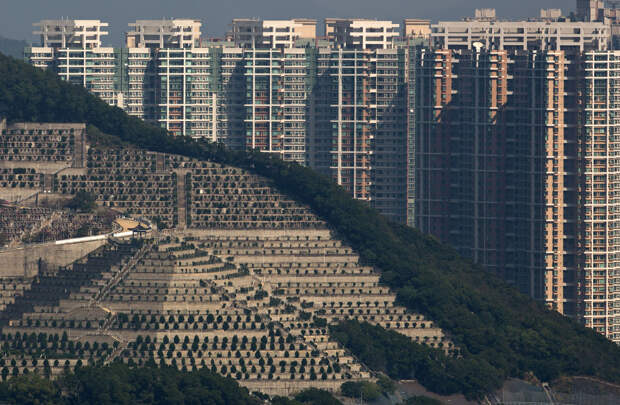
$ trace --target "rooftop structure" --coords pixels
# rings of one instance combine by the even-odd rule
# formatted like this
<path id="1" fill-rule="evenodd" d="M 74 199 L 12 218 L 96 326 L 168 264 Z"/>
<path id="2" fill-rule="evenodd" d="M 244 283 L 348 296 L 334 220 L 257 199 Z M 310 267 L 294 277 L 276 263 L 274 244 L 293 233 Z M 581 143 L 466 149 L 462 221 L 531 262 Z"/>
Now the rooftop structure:
<path id="1" fill-rule="evenodd" d="M 228 35 L 232 42 L 237 46 L 245 48 L 291 48 L 295 46 L 295 42 L 299 39 L 316 39 L 316 20 L 299 18 L 298 19 L 284 20 L 236 19 L 232 21 L 232 30 Z"/>
<path id="2" fill-rule="evenodd" d="M 552 50 L 556 51 L 565 50 L 573 52 L 582 52 L 588 50 L 607 50 L 611 35 L 609 26 L 599 22 L 549 22 L 527 21 L 441 21 L 431 26 L 432 46 L 439 49 L 473 49 L 477 43 L 482 49 L 509 50 Z"/>
<path id="3" fill-rule="evenodd" d="M 399 25 L 389 21 L 384 21 L 368 19 L 354 19 L 332 18 L 325 18 L 325 24 L 326 36 L 334 42 L 336 46 L 351 49 L 386 49 L 392 47 L 393 40 L 399 36 Z"/>
<path id="4" fill-rule="evenodd" d="M 541 9 L 540 12 L 540 17 L 542 20 L 549 21 L 556 21 L 562 17 L 562 10 L 560 9 Z"/>
<path id="5" fill-rule="evenodd" d="M 263 24 L 262 20 L 255 18 L 239 18 L 233 20 L 231 24 L 231 30 L 227 35 L 228 39 L 237 46 L 242 47 L 254 47 L 261 46 L 263 42 Z"/>
<path id="6" fill-rule="evenodd" d="M 474 19 L 478 21 L 494 21 L 496 18 L 496 9 L 492 8 L 486 8 L 482 9 L 476 9 Z"/>
<path id="7" fill-rule="evenodd" d="M 409 37 L 415 37 L 428 38 L 431 32 L 430 25 L 430 20 L 420 19 L 404 19 L 402 27 L 402 36 L 406 38 Z"/>
<path id="8" fill-rule="evenodd" d="M 32 33 L 40 36 L 40 46 L 48 48 L 58 48 L 89 49 L 98 48 L 102 46 L 101 38 L 109 33 L 103 30 L 108 27 L 108 23 L 101 22 L 100 20 L 83 20 L 61 19 L 59 20 L 42 20 L 32 25 L 39 28 Z"/>
<path id="9" fill-rule="evenodd" d="M 130 30 L 126 35 L 126 46 L 129 48 L 192 48 L 197 45 L 200 39 L 202 22 L 198 20 L 188 19 L 164 19 L 160 20 L 138 20 L 134 23 L 129 24 Z"/>

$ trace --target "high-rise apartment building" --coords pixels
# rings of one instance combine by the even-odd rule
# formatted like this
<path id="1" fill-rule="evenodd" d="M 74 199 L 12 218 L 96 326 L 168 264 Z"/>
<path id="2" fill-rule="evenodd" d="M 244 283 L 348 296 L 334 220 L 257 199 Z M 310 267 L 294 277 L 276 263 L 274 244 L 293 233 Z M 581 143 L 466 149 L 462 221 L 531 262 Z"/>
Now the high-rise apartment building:
<path id="1" fill-rule="evenodd" d="M 201 111 L 195 109 L 196 99 L 195 90 L 189 82 L 196 80 L 195 87 L 200 85 L 198 77 L 204 72 L 204 61 L 197 52 L 196 67 L 185 61 L 185 54 L 193 55 L 191 50 L 199 47 L 201 34 L 201 22 L 193 19 L 163 19 L 161 20 L 138 20 L 128 25 L 130 29 L 126 34 L 126 48 L 121 49 L 122 59 L 120 68 L 126 85 L 121 90 L 125 96 L 125 110 L 130 114 L 160 125 L 176 135 L 194 135 L 194 125 L 197 136 L 206 136 L 205 132 L 198 128 L 204 126 L 195 124 Z M 182 56 L 179 60 L 168 60 L 169 54 L 163 50 L 178 50 L 177 55 Z"/>
<path id="2" fill-rule="evenodd" d="M 620 201 L 618 197 L 618 185 L 620 168 L 618 158 L 620 150 L 620 108 L 616 94 L 620 89 L 618 77 L 620 73 L 620 50 L 606 52 L 587 52 L 584 56 L 581 92 L 582 96 L 582 107 L 579 113 L 580 134 L 579 151 L 581 159 L 581 181 L 579 189 L 578 218 L 582 218 L 580 240 L 579 245 L 583 253 L 580 286 L 578 291 L 586 326 L 591 327 L 615 341 L 620 343 L 620 237 Z"/>
<path id="3" fill-rule="evenodd" d="M 113 47 L 102 47 L 102 37 L 109 33 L 104 29 L 109 25 L 98 20 L 43 20 L 33 25 L 38 28 L 33 34 L 40 36 L 40 46 L 25 48 L 25 56 L 34 66 L 54 70 L 62 79 L 85 87 L 105 101 L 112 105 L 123 106 L 123 94 L 115 89 L 119 81 L 118 68 L 118 54 Z"/>
<path id="4" fill-rule="evenodd" d="M 564 314 L 578 319 L 616 341 L 620 341 L 617 302 L 615 223 L 615 124 L 614 101 L 616 53 L 607 50 L 610 40 L 610 27 L 603 23 L 466 21 L 453 23 L 441 22 L 433 27 L 432 39 L 436 49 L 423 51 L 416 75 L 416 97 L 415 216 L 417 226 L 453 245 L 461 252 L 515 284 L 519 289 Z"/>
<path id="5" fill-rule="evenodd" d="M 603 22 L 611 28 L 612 34 L 612 38 L 611 49 L 615 50 L 620 49 L 620 0 L 576 0 L 576 18 L 581 21 L 592 22 Z"/>
<path id="6" fill-rule="evenodd" d="M 460 252 L 512 282 L 521 290 L 539 299 L 544 299 L 545 247 L 545 208 L 546 199 L 545 164 L 548 154 L 544 140 L 555 132 L 553 125 L 547 126 L 547 108 L 552 112 L 554 99 L 559 105 L 558 91 L 548 87 L 547 72 L 564 72 L 552 60 L 552 54 L 522 52 L 439 49 L 422 53 L 417 77 L 416 150 L 416 226 L 451 244 Z M 555 95 L 546 98 L 547 91 L 554 91 Z M 555 128 L 556 136 L 560 136 L 560 125 Z"/>
<path id="7" fill-rule="evenodd" d="M 397 49 L 360 50 L 331 48 L 319 50 L 317 62 L 317 86 L 313 95 L 315 115 L 313 145 L 311 152 L 311 166 L 330 175 L 356 198 L 368 201 L 395 221 L 406 222 L 407 120 L 405 99 L 407 83 L 406 59 L 409 50 L 405 48 Z"/>

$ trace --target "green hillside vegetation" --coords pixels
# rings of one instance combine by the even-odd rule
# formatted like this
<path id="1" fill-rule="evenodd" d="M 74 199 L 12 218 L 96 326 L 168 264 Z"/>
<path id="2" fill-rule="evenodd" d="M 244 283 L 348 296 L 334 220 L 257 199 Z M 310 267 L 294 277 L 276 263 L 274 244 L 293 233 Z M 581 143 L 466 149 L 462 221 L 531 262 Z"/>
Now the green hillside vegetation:
<path id="1" fill-rule="evenodd" d="M 423 396 L 413 396 L 404 401 L 401 405 L 442 405 L 442 403 L 438 400 L 431 398 Z"/>
<path id="2" fill-rule="evenodd" d="M 416 379 L 426 387 L 433 387 L 433 391 L 439 394 L 448 395 L 455 393 L 465 393 L 469 396 L 474 397 L 484 394 L 489 387 L 498 386 L 503 382 L 503 377 L 482 363 L 476 364 L 476 358 L 459 359 L 447 356 L 443 351 L 414 343 L 408 337 L 393 331 L 389 331 L 381 327 L 355 321 L 346 321 L 330 328 L 330 332 L 340 343 L 349 348 L 358 359 L 372 369 L 384 372 L 394 379 Z M 341 390 L 345 396 L 359 397 L 359 393 L 353 390 L 353 395 L 347 395 L 344 390 L 357 383 L 344 383 Z M 472 374 L 472 370 L 477 370 L 477 374 Z M 367 398 L 373 397 L 367 394 Z"/>
<path id="3" fill-rule="evenodd" d="M 164 405 L 172 404 L 247 405 L 258 405 L 262 402 L 248 393 L 247 389 L 240 387 L 232 378 L 226 378 L 212 372 L 206 368 L 197 371 L 183 372 L 171 367 L 158 368 L 149 366 L 140 368 L 131 368 L 119 362 L 112 365 L 98 368 L 86 367 L 52 381 L 34 374 L 19 376 L 0 383 L 0 402 L 15 404 L 43 404 L 66 405 L 98 404 L 103 405 L 159 404 Z"/>
<path id="4" fill-rule="evenodd" d="M 284 397 L 275 397 L 270 401 L 274 405 L 341 405 L 343 404 L 330 393 L 326 391 L 318 389 L 310 388 L 295 395 L 293 399 L 291 399 Z"/>
<path id="5" fill-rule="evenodd" d="M 24 54 L 24 48 L 28 46 L 27 41 L 11 39 L 0 36 L 0 53 L 20 59 L 22 59 Z"/>
<path id="6" fill-rule="evenodd" d="M 472 399 L 498 387 L 508 376 L 521 377 L 529 371 L 545 382 L 565 375 L 586 375 L 620 383 L 620 348 L 595 332 L 543 307 L 469 261 L 459 257 L 453 249 L 414 229 L 389 222 L 366 204 L 355 200 L 329 179 L 309 169 L 256 152 L 232 152 L 218 145 L 167 136 L 164 130 L 130 117 L 119 109 L 108 106 L 82 88 L 61 81 L 51 73 L 41 71 L 16 60 L 0 56 L 0 114 L 12 121 L 86 122 L 104 133 L 118 135 L 119 141 L 107 136 L 105 144 L 125 142 L 154 151 L 174 153 L 236 166 L 273 179 L 277 187 L 299 201 L 308 205 L 360 254 L 362 261 L 381 270 L 383 282 L 397 291 L 399 302 L 414 311 L 425 314 L 447 332 L 461 351 L 462 358 L 450 360 L 404 338 L 400 339 L 380 329 L 363 328 L 351 323 L 344 324 L 337 330 L 341 340 L 356 353 L 371 352 L 382 342 L 395 353 L 382 352 L 384 365 L 397 354 L 411 352 L 411 359 L 425 358 L 422 363 L 410 364 L 411 373 L 419 377 L 426 373 L 438 376 L 436 380 L 424 380 L 425 387 L 436 392 L 462 392 Z M 390 370 L 376 361 L 365 360 L 379 369 Z M 445 389 L 441 384 L 450 379 L 459 381 Z M 396 375 L 401 376 L 407 372 L 400 369 Z"/>

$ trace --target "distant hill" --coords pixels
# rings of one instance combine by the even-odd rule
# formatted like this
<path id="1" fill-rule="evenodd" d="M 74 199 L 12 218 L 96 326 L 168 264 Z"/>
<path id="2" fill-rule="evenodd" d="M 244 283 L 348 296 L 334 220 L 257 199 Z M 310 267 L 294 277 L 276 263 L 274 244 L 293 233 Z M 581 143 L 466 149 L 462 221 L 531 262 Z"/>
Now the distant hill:
<path id="1" fill-rule="evenodd" d="M 8 56 L 11 56 L 19 59 L 23 59 L 24 48 L 30 45 L 28 43 L 27 41 L 11 39 L 0 36 L 0 52 Z"/>
<path id="2" fill-rule="evenodd" d="M 21 62 L 0 56 L 0 115 L 11 121 L 84 122 L 122 142 L 153 151 L 177 154 L 239 167 L 273 180 L 275 186 L 296 200 L 311 207 L 313 211 L 326 221 L 334 232 L 356 250 L 364 262 L 382 271 L 382 282 L 397 291 L 399 304 L 426 315 L 441 327 L 461 350 L 462 358 L 449 359 L 393 332 L 353 322 L 344 323 L 332 333 L 366 364 L 395 378 L 417 377 L 429 390 L 445 393 L 462 392 L 470 398 L 477 398 L 500 387 L 506 378 L 533 375 L 545 382 L 564 376 L 590 376 L 620 384 L 620 347 L 598 334 L 526 297 L 498 278 L 459 256 L 453 249 L 414 229 L 389 222 L 366 204 L 352 199 L 341 187 L 310 169 L 257 152 L 235 152 L 205 141 L 170 137 L 164 130 L 127 115 L 121 109 L 109 106 L 83 88 L 66 83 L 50 72 L 40 70 Z M 110 143 L 115 141 L 102 135 L 90 141 Z"/>

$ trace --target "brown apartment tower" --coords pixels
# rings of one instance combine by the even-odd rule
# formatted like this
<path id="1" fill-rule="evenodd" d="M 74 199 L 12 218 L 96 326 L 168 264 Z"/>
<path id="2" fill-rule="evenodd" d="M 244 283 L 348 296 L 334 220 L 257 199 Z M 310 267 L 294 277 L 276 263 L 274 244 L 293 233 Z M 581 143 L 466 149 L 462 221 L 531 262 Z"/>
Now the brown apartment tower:
<path id="1" fill-rule="evenodd" d="M 620 143 L 616 130 L 617 111 L 614 92 L 619 87 L 620 52 L 608 51 L 609 28 L 602 23 L 533 21 L 511 22 L 474 20 L 441 23 L 432 26 L 432 48 L 421 53 L 416 75 L 415 222 L 419 228 L 453 245 L 462 253 L 513 283 L 522 291 L 566 315 L 577 318 L 615 341 L 620 341 L 620 269 L 620 240 L 617 236 L 617 191 Z"/>

